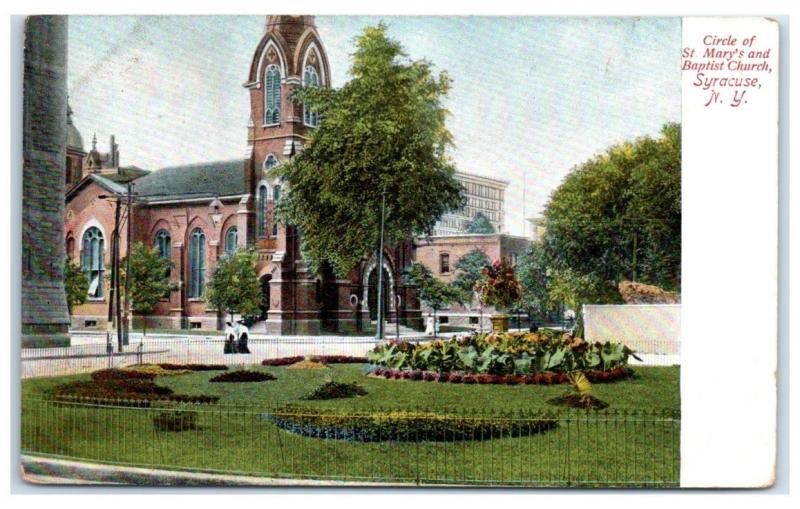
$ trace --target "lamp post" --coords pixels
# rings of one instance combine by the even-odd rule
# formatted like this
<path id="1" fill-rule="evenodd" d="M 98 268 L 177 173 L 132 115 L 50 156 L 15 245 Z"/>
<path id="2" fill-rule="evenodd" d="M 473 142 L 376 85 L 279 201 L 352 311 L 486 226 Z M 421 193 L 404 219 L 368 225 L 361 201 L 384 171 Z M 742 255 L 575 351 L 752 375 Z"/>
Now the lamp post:
<path id="1" fill-rule="evenodd" d="M 385 183 L 382 192 L 381 222 L 380 243 L 378 261 L 378 278 L 377 301 L 377 316 L 376 339 L 380 340 L 384 338 L 383 321 L 383 297 L 382 293 L 383 279 L 383 261 L 384 239 L 385 211 L 386 187 Z"/>

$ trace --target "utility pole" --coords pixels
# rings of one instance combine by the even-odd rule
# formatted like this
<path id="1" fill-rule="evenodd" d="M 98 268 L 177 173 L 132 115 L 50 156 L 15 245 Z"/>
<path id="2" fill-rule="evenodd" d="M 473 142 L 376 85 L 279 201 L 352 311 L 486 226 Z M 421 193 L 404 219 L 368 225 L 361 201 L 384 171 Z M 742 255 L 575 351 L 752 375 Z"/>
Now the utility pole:
<path id="1" fill-rule="evenodd" d="M 120 204 L 118 199 L 114 200 L 115 205 L 114 228 L 112 234 L 111 259 L 111 284 L 109 297 L 108 318 L 109 327 L 108 332 L 113 327 L 113 323 L 116 321 L 117 334 L 118 338 L 118 351 L 122 351 L 122 340 L 120 328 L 119 289 L 119 234 L 120 212 Z M 110 333 L 107 338 L 110 345 Z"/>
<path id="2" fill-rule="evenodd" d="M 124 323 L 123 344 L 128 346 L 131 323 L 130 304 L 131 259 L 131 245 L 132 223 L 133 215 L 132 206 L 133 202 L 132 197 L 132 182 L 127 182 L 127 202 L 126 233 L 126 274 L 124 286 L 125 295 L 124 308 Z"/>
<path id="3" fill-rule="evenodd" d="M 383 315 L 383 261 L 384 239 L 385 210 L 386 188 L 385 183 L 382 192 L 381 222 L 380 243 L 378 261 L 378 275 L 377 304 L 377 316 L 376 339 L 380 340 L 384 338 Z"/>

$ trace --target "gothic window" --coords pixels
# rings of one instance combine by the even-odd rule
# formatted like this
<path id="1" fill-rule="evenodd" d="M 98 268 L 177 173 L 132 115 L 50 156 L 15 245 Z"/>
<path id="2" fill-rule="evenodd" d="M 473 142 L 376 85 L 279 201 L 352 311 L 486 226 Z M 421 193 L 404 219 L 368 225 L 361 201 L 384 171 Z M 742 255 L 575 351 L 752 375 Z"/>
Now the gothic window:
<path id="1" fill-rule="evenodd" d="M 87 278 L 89 283 L 87 294 L 89 298 L 103 298 L 104 253 L 104 240 L 101 231 L 95 227 L 91 227 L 83 234 L 82 244 L 81 267 Z"/>
<path id="2" fill-rule="evenodd" d="M 304 86 L 311 87 L 319 86 L 319 79 L 318 74 L 315 68 L 311 66 L 306 66 L 303 80 Z M 319 126 L 319 120 L 317 112 L 313 111 L 304 104 L 304 124 L 308 126 L 315 127 Z"/>
<path id="3" fill-rule="evenodd" d="M 237 248 L 238 244 L 238 230 L 236 226 L 231 226 L 227 231 L 225 238 L 225 252 L 229 255 L 235 252 Z"/>
<path id="4" fill-rule="evenodd" d="M 280 122 L 281 82 L 280 70 L 276 64 L 272 64 L 267 67 L 265 79 L 265 115 L 264 123 L 268 125 L 277 124 Z"/>
<path id="5" fill-rule="evenodd" d="M 166 259 L 171 259 L 171 238 L 169 233 L 166 229 L 162 229 L 157 232 L 155 239 L 155 246 L 158 252 L 160 257 Z"/>
<path id="6" fill-rule="evenodd" d="M 262 184 L 259 188 L 257 202 L 257 236 L 260 238 L 266 237 L 267 233 L 267 213 L 268 191 L 267 186 Z"/>
<path id="7" fill-rule="evenodd" d="M 164 229 L 160 229 L 156 234 L 154 243 L 160 257 L 167 260 L 171 260 L 171 237 L 168 231 Z M 171 277 L 171 269 L 169 266 L 166 270 L 166 275 L 168 279 Z M 163 296 L 166 300 L 170 297 L 170 290 L 167 290 Z"/>
<path id="8" fill-rule="evenodd" d="M 277 158 L 272 154 L 269 154 L 266 158 L 263 164 L 263 169 L 268 170 L 276 166 L 277 166 L 278 162 Z"/>
<path id="9" fill-rule="evenodd" d="M 278 236 L 278 224 L 275 212 L 277 207 L 280 196 L 281 189 L 280 185 L 275 185 L 273 188 L 273 205 L 272 236 Z"/>
<path id="10" fill-rule="evenodd" d="M 206 248 L 205 235 L 200 228 L 196 228 L 192 233 L 190 237 L 189 256 L 189 287 L 188 294 L 189 298 L 200 298 L 204 295 L 206 264 Z"/>

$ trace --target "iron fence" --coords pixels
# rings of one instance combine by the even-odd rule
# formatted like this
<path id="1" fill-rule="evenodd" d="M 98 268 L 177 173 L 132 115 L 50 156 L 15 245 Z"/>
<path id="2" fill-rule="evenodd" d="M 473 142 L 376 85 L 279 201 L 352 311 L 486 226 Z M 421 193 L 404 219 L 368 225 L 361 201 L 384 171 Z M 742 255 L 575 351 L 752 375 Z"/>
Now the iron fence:
<path id="1" fill-rule="evenodd" d="M 485 410 L 434 414 L 421 410 L 380 409 L 337 411 L 264 405 L 207 405 L 160 402 L 64 400 L 26 398 L 22 401 L 21 450 L 30 455 L 127 466 L 287 479 L 307 479 L 432 485 L 630 487 L 676 487 L 679 482 L 679 455 L 680 413 L 664 410 L 543 411 L 538 409 L 511 413 Z"/>

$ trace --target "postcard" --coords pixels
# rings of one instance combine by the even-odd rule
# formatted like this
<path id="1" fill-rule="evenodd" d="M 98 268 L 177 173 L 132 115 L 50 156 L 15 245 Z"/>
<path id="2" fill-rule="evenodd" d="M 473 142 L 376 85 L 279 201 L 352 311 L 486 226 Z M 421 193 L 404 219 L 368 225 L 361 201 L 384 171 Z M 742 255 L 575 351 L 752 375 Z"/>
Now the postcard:
<path id="1" fill-rule="evenodd" d="M 163 486 L 449 486 L 623 488 L 766 487 L 775 482 L 779 24 L 768 18 L 457 16 L 326 16 L 308 15 L 220 16 L 32 16 L 25 19 L 23 122 L 19 458 L 23 480 L 34 485 L 65 484 Z M 751 285 L 747 303 L 729 290 L 733 275 Z M 729 317 L 758 316 L 758 332 Z M 734 253 L 715 248 L 742 237 Z"/>

